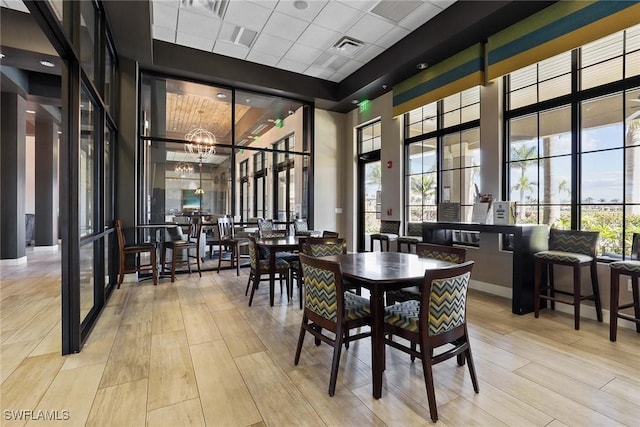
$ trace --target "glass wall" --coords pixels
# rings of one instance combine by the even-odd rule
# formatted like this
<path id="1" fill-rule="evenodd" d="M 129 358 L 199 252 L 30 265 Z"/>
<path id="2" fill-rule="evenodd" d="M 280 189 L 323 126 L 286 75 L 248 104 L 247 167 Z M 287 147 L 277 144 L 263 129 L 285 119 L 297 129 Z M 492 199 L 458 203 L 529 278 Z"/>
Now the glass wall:
<path id="1" fill-rule="evenodd" d="M 507 186 L 510 200 L 518 202 L 518 222 L 547 224 L 557 228 L 600 231 L 598 253 L 606 257 L 617 258 L 630 253 L 631 233 L 640 231 L 640 178 L 639 165 L 640 92 L 637 77 L 640 73 L 640 26 L 636 26 L 514 72 L 505 77 L 505 115 L 507 126 Z"/>
<path id="2" fill-rule="evenodd" d="M 175 221 L 178 217 L 194 215 L 233 215 L 237 223 L 254 222 L 258 216 L 288 223 L 308 212 L 302 189 L 311 153 L 303 150 L 305 142 L 304 126 L 309 109 L 302 102 L 230 88 L 174 79 L 144 73 L 142 77 L 141 137 L 143 190 L 141 196 L 142 223 L 156 223 Z"/>

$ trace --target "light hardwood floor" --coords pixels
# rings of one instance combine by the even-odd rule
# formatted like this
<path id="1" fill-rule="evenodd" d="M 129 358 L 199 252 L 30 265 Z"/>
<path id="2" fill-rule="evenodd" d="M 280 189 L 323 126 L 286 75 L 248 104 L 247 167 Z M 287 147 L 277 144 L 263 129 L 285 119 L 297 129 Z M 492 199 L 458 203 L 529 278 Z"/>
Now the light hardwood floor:
<path id="1" fill-rule="evenodd" d="M 61 425 L 116 426 L 251 426 L 256 425 L 399 426 L 430 425 L 426 392 L 420 363 L 410 363 L 409 356 L 388 348 L 382 399 L 376 400 L 371 397 L 370 344 L 367 339 L 354 342 L 342 356 L 335 397 L 327 395 L 332 350 L 326 344 L 316 348 L 307 336 L 299 367 L 292 364 L 301 316 L 297 299 L 289 304 L 276 290 L 276 305 L 269 308 L 266 282 L 259 290 L 251 308 L 244 293 L 249 270 L 237 278 L 234 270 L 179 276 L 174 284 L 163 278 L 155 288 L 151 282 L 127 283 L 114 293 L 80 354 L 60 357 L 60 281 L 57 255 L 29 253 L 29 264 L 1 269 L 1 376 L 0 401 L 2 425 L 42 425 L 43 421 L 10 421 L 13 410 L 56 411 L 60 419 L 66 413 L 70 419 L 56 422 Z M 640 426 L 640 335 L 629 329 L 620 329 L 616 344 L 608 340 L 608 325 L 584 319 L 576 332 L 570 315 L 544 311 L 538 320 L 531 315 L 517 316 L 510 313 L 510 301 L 471 291 L 469 299 L 469 318 L 472 348 L 480 381 L 480 394 L 474 394 L 467 369 L 458 367 L 453 359 L 435 366 L 436 393 L 441 426 L 497 425 L 526 426 Z"/>

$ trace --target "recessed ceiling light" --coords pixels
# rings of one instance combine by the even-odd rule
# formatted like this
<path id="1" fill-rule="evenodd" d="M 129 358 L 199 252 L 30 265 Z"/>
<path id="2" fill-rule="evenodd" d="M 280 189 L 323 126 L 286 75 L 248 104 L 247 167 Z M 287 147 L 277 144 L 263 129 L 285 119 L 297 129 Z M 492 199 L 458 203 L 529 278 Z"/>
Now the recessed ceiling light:
<path id="1" fill-rule="evenodd" d="M 268 122 L 272 122 L 272 123 L 276 120 L 272 119 L 267 119 Z"/>
<path id="2" fill-rule="evenodd" d="M 49 61 L 45 60 L 40 60 L 39 63 L 44 66 L 47 67 L 55 67 L 55 64 Z"/>
<path id="3" fill-rule="evenodd" d="M 418 63 L 416 67 L 420 70 L 424 70 L 424 69 L 428 68 L 428 63 L 422 62 L 420 63 Z"/>
<path id="4" fill-rule="evenodd" d="M 288 113 L 289 115 L 293 115 L 294 113 L 294 111 L 293 110 L 289 110 Z"/>
<path id="5" fill-rule="evenodd" d="M 5 54 L 1 53 L 0 54 L 0 59 L 5 58 Z"/>
<path id="6" fill-rule="evenodd" d="M 302 0 L 295 0 L 293 4 L 296 9 L 300 10 L 304 10 L 308 8 L 308 4 L 306 1 Z"/>
<path id="7" fill-rule="evenodd" d="M 26 113 L 33 114 L 34 114 L 37 112 L 33 110 L 26 110 Z"/>
<path id="8" fill-rule="evenodd" d="M 62 131 L 59 131 L 56 133 L 61 134 L 62 134 Z"/>
<path id="9" fill-rule="evenodd" d="M 248 104 L 252 101 L 251 100 L 247 98 L 246 100 L 245 98 L 245 102 Z"/>
<path id="10" fill-rule="evenodd" d="M 382 87 L 383 90 L 386 90 L 387 89 L 387 85 L 385 84 L 383 84 Z"/>
<path id="11" fill-rule="evenodd" d="M 350 102 L 353 104 L 357 104 L 360 102 L 356 99 L 354 99 Z"/>
<path id="12" fill-rule="evenodd" d="M 218 97 L 216 98 L 222 99 L 226 98 L 226 94 L 222 93 L 218 93 L 216 96 Z"/>

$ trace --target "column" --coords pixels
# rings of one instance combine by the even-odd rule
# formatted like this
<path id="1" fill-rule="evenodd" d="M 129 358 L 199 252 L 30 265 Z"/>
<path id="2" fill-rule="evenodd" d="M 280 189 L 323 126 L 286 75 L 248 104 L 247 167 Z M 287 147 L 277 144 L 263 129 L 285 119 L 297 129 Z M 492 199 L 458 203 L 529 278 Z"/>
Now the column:
<path id="1" fill-rule="evenodd" d="M 0 265 L 12 265 L 26 263 L 25 245 L 25 193 L 26 189 L 25 180 L 26 171 L 25 158 L 26 117 L 26 100 L 17 94 L 2 92 L 0 96 L 0 149 L 0 195 L 2 202 L 0 206 L 0 256 Z"/>
<path id="2" fill-rule="evenodd" d="M 51 117 L 44 117 L 41 113 L 36 117 L 35 132 L 35 227 L 34 233 L 36 250 L 56 250 L 58 241 L 58 132 L 58 127 L 53 121 Z"/>

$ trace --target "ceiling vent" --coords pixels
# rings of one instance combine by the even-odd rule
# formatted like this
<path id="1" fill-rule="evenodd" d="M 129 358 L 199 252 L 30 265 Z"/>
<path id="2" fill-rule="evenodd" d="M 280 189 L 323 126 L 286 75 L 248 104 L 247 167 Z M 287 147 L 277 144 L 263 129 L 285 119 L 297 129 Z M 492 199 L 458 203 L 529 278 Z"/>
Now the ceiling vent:
<path id="1" fill-rule="evenodd" d="M 352 38 L 348 36 L 344 36 L 333 45 L 332 48 L 337 50 L 340 54 L 352 57 L 361 49 L 364 44 L 362 41 Z"/>
<path id="2" fill-rule="evenodd" d="M 248 29 L 244 27 L 236 26 L 233 31 L 231 35 L 230 41 L 235 44 L 243 46 L 250 48 L 256 38 L 258 33 L 255 31 Z"/>
<path id="3" fill-rule="evenodd" d="M 267 126 L 266 124 L 261 124 L 251 132 L 253 135 L 257 135 L 264 130 Z"/>
<path id="4" fill-rule="evenodd" d="M 324 69 L 332 70 L 337 71 L 349 61 L 349 59 L 343 56 L 333 54 L 325 52 L 316 59 L 313 64 Z"/>
<path id="5" fill-rule="evenodd" d="M 201 7 L 213 13 L 217 18 L 223 19 L 225 13 L 228 6 L 230 0 L 181 0 L 181 7 Z"/>
<path id="6" fill-rule="evenodd" d="M 399 22 L 411 13 L 419 6 L 424 3 L 420 1 L 411 0 L 403 1 L 394 1 L 382 0 L 370 12 L 374 14 L 396 23 Z"/>

